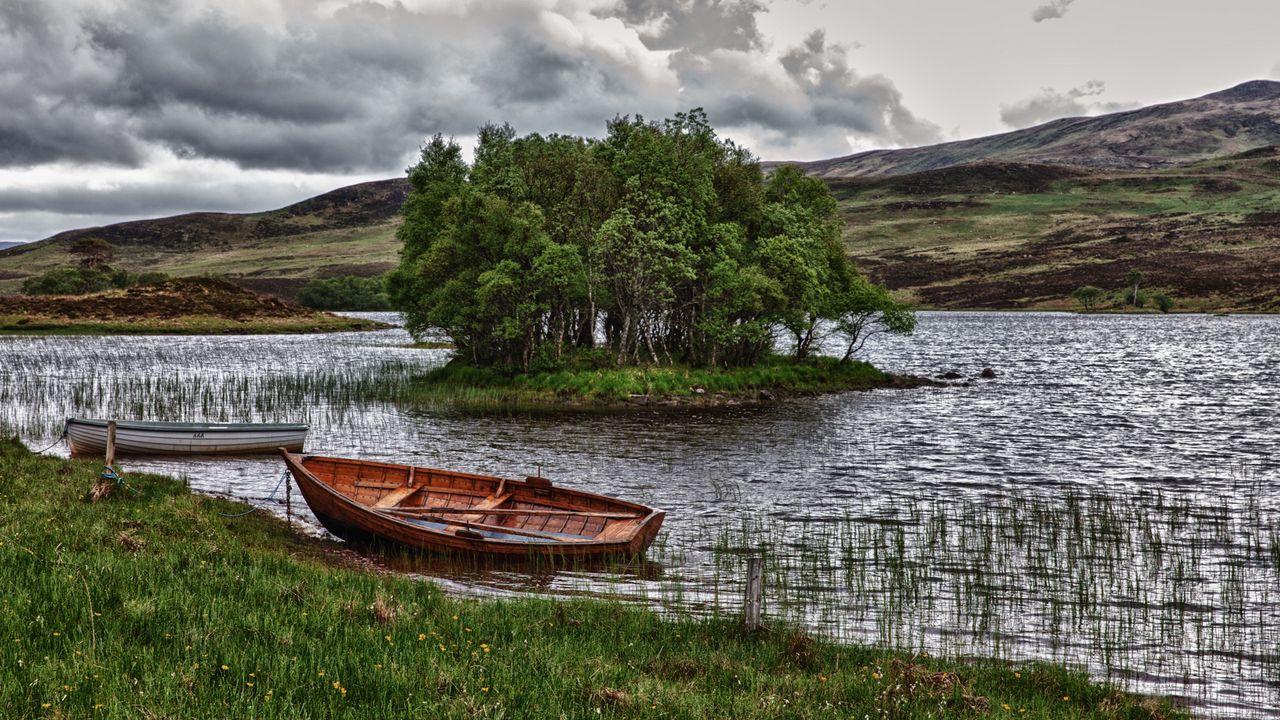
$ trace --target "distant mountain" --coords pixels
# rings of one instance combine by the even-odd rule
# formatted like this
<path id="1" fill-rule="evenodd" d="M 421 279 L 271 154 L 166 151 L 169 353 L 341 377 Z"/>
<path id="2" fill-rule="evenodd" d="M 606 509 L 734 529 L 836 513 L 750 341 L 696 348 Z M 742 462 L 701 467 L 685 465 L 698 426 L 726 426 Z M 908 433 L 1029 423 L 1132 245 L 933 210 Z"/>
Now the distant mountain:
<path id="1" fill-rule="evenodd" d="M 20 242 L 6 241 L 0 241 L 0 251 L 13 247 L 24 244 Z"/>
<path id="2" fill-rule="evenodd" d="M 399 178 L 347 186 L 274 211 L 244 214 L 202 212 L 67 231 L 40 241 L 0 250 L 0 294 L 17 292 L 23 278 L 72 262 L 65 249 L 77 239 L 94 237 L 106 240 L 117 249 L 111 264 L 136 271 L 155 270 L 178 276 L 214 273 L 229 275 L 245 288 L 291 298 L 309 278 L 339 275 L 375 276 L 393 267 L 399 245 L 395 238 L 400 209 L 408 190 L 407 180 Z"/>
<path id="3" fill-rule="evenodd" d="M 993 136 L 908 149 L 870 151 L 839 158 L 803 163 L 769 163 L 794 164 L 821 178 L 900 175 L 989 161 L 1077 166 L 1098 169 L 1137 170 L 1158 169 L 1280 144 L 1280 82 L 1259 80 L 1198 98 L 1094 117 L 1060 119 L 1034 127 Z"/>

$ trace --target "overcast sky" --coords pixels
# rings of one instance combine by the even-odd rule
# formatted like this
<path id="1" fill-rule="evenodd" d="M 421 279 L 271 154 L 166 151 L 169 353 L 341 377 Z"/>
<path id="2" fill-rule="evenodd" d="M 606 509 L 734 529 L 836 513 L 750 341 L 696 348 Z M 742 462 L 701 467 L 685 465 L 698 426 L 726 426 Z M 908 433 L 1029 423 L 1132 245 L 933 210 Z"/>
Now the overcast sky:
<path id="1" fill-rule="evenodd" d="M 400 175 L 425 137 L 440 131 L 466 143 L 484 121 L 510 121 L 517 130 L 601 135 L 608 117 L 638 113 L 654 118 L 701 106 L 719 130 L 767 159 L 819 159 L 872 148 L 908 146 L 996 133 L 1065 116 L 1100 113 L 1207 94 L 1251 79 L 1280 78 L 1280 3 L 1275 0 L 891 0 L 226 0 L 0 0 L 0 240 L 33 240 L 64 229 L 194 210 L 250 211 L 274 208 L 352 182 Z"/>

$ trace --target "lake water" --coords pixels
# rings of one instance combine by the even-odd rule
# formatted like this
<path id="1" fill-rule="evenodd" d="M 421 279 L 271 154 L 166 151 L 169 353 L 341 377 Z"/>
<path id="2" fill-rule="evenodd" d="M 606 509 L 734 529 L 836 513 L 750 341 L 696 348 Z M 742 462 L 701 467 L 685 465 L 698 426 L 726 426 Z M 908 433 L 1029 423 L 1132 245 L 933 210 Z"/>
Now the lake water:
<path id="1" fill-rule="evenodd" d="M 1208 716 L 1280 717 L 1280 458 L 1275 451 L 1280 410 L 1280 318 L 924 312 L 913 338 L 876 338 L 865 354 L 885 369 L 934 376 L 953 369 L 972 382 L 948 387 L 830 395 L 769 407 L 710 411 L 474 416 L 432 407 L 404 408 L 363 398 L 373 376 L 403 378 L 445 361 L 448 351 L 407 349 L 403 330 L 316 336 L 0 338 L 0 419 L 37 449 L 54 443 L 66 415 L 193 420 L 310 422 L 309 451 L 521 477 L 539 471 L 556 482 L 663 507 L 669 518 L 649 565 L 632 571 L 495 571 L 424 560 L 411 568 L 461 593 L 609 594 L 675 612 L 733 611 L 739 606 L 745 554 L 764 552 L 768 571 L 767 612 L 833 637 L 951 654 L 1065 661 L 1136 690 L 1179 696 Z M 186 475 L 196 489 L 262 503 L 281 477 L 278 459 L 245 460 L 129 460 L 124 469 Z M 989 365 L 999 374 L 994 380 L 975 379 Z"/>

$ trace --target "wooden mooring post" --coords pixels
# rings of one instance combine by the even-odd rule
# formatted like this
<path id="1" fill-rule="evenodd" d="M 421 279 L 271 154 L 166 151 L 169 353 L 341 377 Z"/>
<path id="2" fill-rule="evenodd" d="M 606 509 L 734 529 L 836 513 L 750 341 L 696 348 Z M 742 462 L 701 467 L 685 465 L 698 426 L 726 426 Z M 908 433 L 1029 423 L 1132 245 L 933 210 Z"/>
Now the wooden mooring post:
<path id="1" fill-rule="evenodd" d="M 748 557 L 747 566 L 747 581 L 744 596 L 744 624 L 747 630 L 753 631 L 761 628 L 762 601 L 763 595 L 763 558 L 759 556 Z"/>
<path id="2" fill-rule="evenodd" d="M 291 499 L 292 481 L 291 472 L 285 476 L 286 490 L 286 512 L 287 522 L 290 528 L 292 528 L 292 520 Z"/>
<path id="3" fill-rule="evenodd" d="M 117 422 L 113 420 L 108 422 L 107 429 L 107 434 L 105 454 L 105 463 L 107 467 L 113 467 L 115 456 L 115 449 L 117 429 Z"/>

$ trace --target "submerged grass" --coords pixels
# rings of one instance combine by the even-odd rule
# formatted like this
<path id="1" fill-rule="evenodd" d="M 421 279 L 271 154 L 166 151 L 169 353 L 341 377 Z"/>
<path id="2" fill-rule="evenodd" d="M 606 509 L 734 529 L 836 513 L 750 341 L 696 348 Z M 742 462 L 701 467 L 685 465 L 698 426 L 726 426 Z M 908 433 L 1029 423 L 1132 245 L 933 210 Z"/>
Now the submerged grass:
<path id="1" fill-rule="evenodd" d="M 97 464 L 34 456 L 14 439 L 0 442 L 0 566 L 6 590 L 0 598 L 0 703 L 15 717 L 378 718 L 413 715 L 452 717 L 812 717 L 943 718 L 987 715 L 1047 718 L 1183 718 L 1167 701 L 1136 698 L 1059 666 L 957 662 L 818 641 L 784 626 L 746 634 L 730 619 L 670 619 L 639 608 L 598 601 L 554 602 L 536 599 L 489 601 L 451 599 L 430 584 L 360 568 L 331 545 L 295 534 L 278 520 L 260 513 L 229 521 L 218 513 L 243 509 L 239 504 L 188 493 L 177 479 L 137 475 L 101 503 L 88 503 L 83 496 L 96 479 Z"/>
<path id="2" fill-rule="evenodd" d="M 924 383 L 921 379 L 888 374 L 864 361 L 843 362 L 831 357 L 816 357 L 800 362 L 777 355 L 754 367 L 711 369 L 671 366 L 567 369 L 510 375 L 455 360 L 413 380 L 408 389 L 397 389 L 397 401 L 422 403 L 443 402 L 461 406 L 615 406 L 631 403 L 708 406 L 772 401 L 790 396 L 887 387 L 905 387 Z"/>

